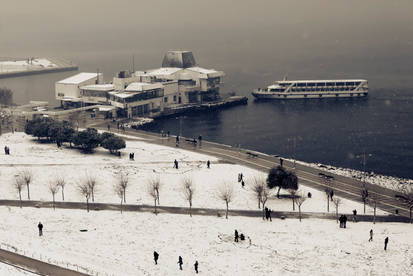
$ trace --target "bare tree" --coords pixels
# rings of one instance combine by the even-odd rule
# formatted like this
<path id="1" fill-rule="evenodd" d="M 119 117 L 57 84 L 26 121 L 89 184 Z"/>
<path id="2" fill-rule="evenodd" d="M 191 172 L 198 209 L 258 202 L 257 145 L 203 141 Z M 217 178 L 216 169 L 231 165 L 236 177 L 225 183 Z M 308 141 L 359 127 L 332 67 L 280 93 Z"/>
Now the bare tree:
<path id="1" fill-rule="evenodd" d="M 377 194 L 371 194 L 369 197 L 370 200 L 373 206 L 374 212 L 373 219 L 373 223 L 374 225 L 376 221 L 376 217 L 377 201 L 378 201 Z"/>
<path id="2" fill-rule="evenodd" d="M 226 219 L 228 219 L 228 213 L 229 203 L 232 202 L 232 201 L 234 197 L 234 193 L 233 186 L 227 183 L 224 183 L 218 188 L 217 193 L 217 197 L 225 202 L 226 206 Z"/>
<path id="3" fill-rule="evenodd" d="M 364 208 L 364 215 L 366 212 L 366 205 L 369 195 L 368 189 L 366 187 L 364 183 L 361 191 L 361 197 L 363 202 Z"/>
<path id="4" fill-rule="evenodd" d="M 19 194 L 20 206 L 21 209 L 22 207 L 22 199 L 21 194 L 23 187 L 24 189 L 25 182 L 23 178 L 19 175 L 15 177 L 15 183 L 14 181 L 13 186 Z"/>
<path id="5" fill-rule="evenodd" d="M 302 193 L 301 191 L 297 193 L 297 196 L 295 200 L 299 210 L 299 219 L 301 223 L 301 207 L 303 203 L 304 203 L 307 198 L 305 197 L 304 193 Z"/>
<path id="6" fill-rule="evenodd" d="M 161 185 L 160 179 L 157 177 L 149 180 L 147 186 L 147 191 L 150 196 L 154 199 L 154 207 L 155 213 L 157 216 L 157 202 L 159 205 L 159 196 Z"/>
<path id="7" fill-rule="evenodd" d="M 295 201 L 297 193 L 297 190 L 292 189 L 288 189 L 288 191 L 291 197 L 292 201 L 293 211 L 295 211 Z"/>
<path id="8" fill-rule="evenodd" d="M 398 191 L 402 193 L 401 199 L 409 209 L 409 213 L 410 223 L 413 223 L 412 217 L 413 203 L 413 185 L 409 183 L 400 183 L 397 188 Z"/>
<path id="9" fill-rule="evenodd" d="M 334 206 L 335 204 L 336 214 L 336 218 L 338 224 L 338 208 L 341 203 L 341 199 L 337 197 L 334 197 L 333 202 Z"/>
<path id="10" fill-rule="evenodd" d="M 124 200 L 124 191 L 125 191 L 122 186 L 121 182 L 119 181 L 116 185 L 115 183 L 114 189 L 115 193 L 119 196 L 120 200 L 121 208 L 121 213 L 122 215 L 123 208 L 123 204 L 122 204 Z"/>
<path id="11" fill-rule="evenodd" d="M 61 188 L 62 195 L 62 199 L 64 202 L 64 190 L 66 183 L 65 179 L 61 176 L 60 176 L 55 179 L 55 184 L 59 187 Z"/>
<path id="12" fill-rule="evenodd" d="M 118 185 L 123 191 L 122 193 L 123 195 L 123 202 L 126 203 L 126 190 L 129 184 L 129 180 L 128 175 L 122 172 L 120 175 L 120 177 Z"/>
<path id="13" fill-rule="evenodd" d="M 87 206 L 87 212 L 89 212 L 89 201 L 91 196 L 91 192 L 90 187 L 88 183 L 88 181 L 78 184 L 78 189 L 80 194 L 84 197 L 85 197 Z"/>
<path id="14" fill-rule="evenodd" d="M 30 185 L 33 179 L 33 175 L 31 171 L 27 169 L 24 170 L 20 172 L 21 177 L 26 185 L 28 194 L 28 198 L 30 201 Z"/>
<path id="15" fill-rule="evenodd" d="M 97 188 L 96 188 L 98 184 L 97 180 L 95 176 L 87 175 L 86 178 L 86 182 L 89 187 L 90 192 L 91 196 L 92 202 L 94 202 L 94 195 L 96 191 Z"/>
<path id="16" fill-rule="evenodd" d="M 325 190 L 324 190 L 326 194 L 327 204 L 327 212 L 329 212 L 329 204 L 331 192 L 332 190 L 329 188 L 325 188 Z"/>
<path id="17" fill-rule="evenodd" d="M 192 203 L 194 195 L 196 191 L 195 186 L 191 178 L 188 177 L 184 177 L 182 181 L 182 192 L 185 199 L 186 200 L 187 200 L 189 204 L 190 215 L 192 218 Z"/>
<path id="18" fill-rule="evenodd" d="M 254 177 L 254 181 L 253 183 L 252 190 L 254 194 L 257 199 L 258 203 L 258 208 L 261 209 L 260 202 L 261 204 L 261 199 L 263 190 L 266 186 L 265 180 L 259 179 L 261 178 Z M 264 183 L 261 182 L 265 181 L 264 182 Z"/>
<path id="19" fill-rule="evenodd" d="M 50 182 L 49 185 L 49 191 L 52 195 L 53 201 L 53 208 L 55 211 L 55 196 L 57 192 L 59 187 L 57 183 L 55 182 Z"/>

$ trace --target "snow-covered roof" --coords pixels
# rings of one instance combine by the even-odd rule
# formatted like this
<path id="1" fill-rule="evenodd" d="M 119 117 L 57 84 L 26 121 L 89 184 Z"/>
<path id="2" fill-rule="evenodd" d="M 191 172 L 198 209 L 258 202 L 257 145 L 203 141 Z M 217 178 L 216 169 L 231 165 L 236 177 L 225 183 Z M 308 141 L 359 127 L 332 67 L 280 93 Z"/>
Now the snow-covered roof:
<path id="1" fill-rule="evenodd" d="M 154 89 L 158 89 L 163 87 L 164 86 L 160 83 L 148 83 L 136 82 L 132 82 L 134 83 L 130 83 L 125 90 L 125 91 L 129 91 L 133 92 L 138 91 L 142 91 Z"/>
<path id="2" fill-rule="evenodd" d="M 80 84 L 84 82 L 97 77 L 98 75 L 97 73 L 89 73 L 84 72 L 80 73 L 70 77 L 57 82 L 57 83 L 64 84 Z M 99 77 L 102 77 L 102 73 L 100 73 L 99 72 Z"/>
<path id="3" fill-rule="evenodd" d="M 182 70 L 182 68 L 172 67 L 164 67 L 162 68 L 154 69 L 147 72 L 147 75 L 153 76 L 166 75 L 171 75 L 181 70 Z"/>
<path id="4" fill-rule="evenodd" d="M 224 76 L 224 73 L 222 71 L 218 71 L 213 69 L 207 69 L 200 67 L 197 66 L 195 67 L 186 68 L 186 70 L 188 70 L 202 74 L 207 75 L 209 77 L 220 77 Z"/>
<path id="5" fill-rule="evenodd" d="M 127 98 L 135 95 L 139 93 L 123 92 L 109 92 L 109 94 L 114 96 L 116 97 L 123 98 Z"/>
<path id="6" fill-rule="evenodd" d="M 109 91 L 114 90 L 114 85 L 112 84 L 91 84 L 93 85 L 88 85 L 80 87 L 80 89 L 85 90 L 103 91 Z"/>

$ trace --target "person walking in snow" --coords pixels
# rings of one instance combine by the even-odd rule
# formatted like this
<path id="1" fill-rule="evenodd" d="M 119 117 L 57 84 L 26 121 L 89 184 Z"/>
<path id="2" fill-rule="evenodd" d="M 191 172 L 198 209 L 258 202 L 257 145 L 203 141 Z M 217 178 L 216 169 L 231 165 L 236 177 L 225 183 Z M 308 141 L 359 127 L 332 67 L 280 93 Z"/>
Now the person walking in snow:
<path id="1" fill-rule="evenodd" d="M 208 159 L 207 163 L 207 167 L 209 170 L 210 166 L 210 161 Z"/>
<path id="2" fill-rule="evenodd" d="M 283 160 L 284 159 L 280 158 L 280 165 L 282 168 L 283 164 Z"/>
<path id="3" fill-rule="evenodd" d="M 157 265 L 158 257 L 159 259 L 159 255 L 155 250 L 153 254 L 154 256 L 154 260 L 156 265 Z"/>
<path id="4" fill-rule="evenodd" d="M 265 209 L 265 217 L 268 222 L 269 216 L 269 210 L 266 206 Z"/>
<path id="5" fill-rule="evenodd" d="M 345 214 L 343 217 L 343 227 L 346 228 L 347 217 Z"/>
<path id="6" fill-rule="evenodd" d="M 42 229 L 43 231 L 43 225 L 40 221 L 38 225 L 39 232 L 39 236 L 42 236 L 43 234 Z"/>
<path id="7" fill-rule="evenodd" d="M 234 241 L 237 242 L 239 241 L 239 237 L 238 232 L 239 231 L 235 230 L 234 237 Z"/>
<path id="8" fill-rule="evenodd" d="M 198 261 L 196 260 L 194 264 L 194 268 L 196 273 L 198 274 Z"/>
<path id="9" fill-rule="evenodd" d="M 370 233 L 370 237 L 368 241 L 371 242 L 369 241 L 373 241 L 373 231 L 371 228 Z"/>
<path id="10" fill-rule="evenodd" d="M 333 200 L 334 192 L 332 188 L 330 191 L 330 196 L 332 202 Z"/>
<path id="11" fill-rule="evenodd" d="M 183 260 L 181 256 L 179 256 L 178 262 L 180 270 L 182 270 Z"/>
<path id="12" fill-rule="evenodd" d="M 270 221 L 272 221 L 271 215 L 272 211 L 271 209 L 268 209 L 268 216 Z"/>
<path id="13" fill-rule="evenodd" d="M 176 145 L 178 148 L 179 144 L 179 135 L 177 135 L 176 138 Z"/>
<path id="14" fill-rule="evenodd" d="M 387 250 L 387 246 L 389 241 L 389 239 L 387 236 L 384 241 L 384 250 L 386 251 Z"/>

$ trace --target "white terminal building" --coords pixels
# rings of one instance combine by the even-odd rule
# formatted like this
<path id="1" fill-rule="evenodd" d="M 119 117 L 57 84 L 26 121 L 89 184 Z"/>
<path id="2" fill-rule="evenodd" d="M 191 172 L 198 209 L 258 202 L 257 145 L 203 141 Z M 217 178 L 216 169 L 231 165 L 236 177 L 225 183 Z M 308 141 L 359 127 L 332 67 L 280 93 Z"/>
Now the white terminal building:
<path id="1" fill-rule="evenodd" d="M 170 51 L 165 54 L 161 68 L 144 71 L 138 71 L 134 72 L 122 71 L 117 74 L 109 84 L 104 84 L 102 74 L 94 73 L 81 73 L 56 83 L 56 99 L 60 100 L 63 106 L 81 106 L 101 104 L 114 106 L 117 110 L 117 116 L 129 118 L 147 116 L 157 116 L 168 112 L 168 109 L 172 109 L 187 105 L 202 104 L 220 99 L 219 89 L 223 82 L 224 72 L 211 69 L 207 69 L 197 66 L 192 51 Z"/>

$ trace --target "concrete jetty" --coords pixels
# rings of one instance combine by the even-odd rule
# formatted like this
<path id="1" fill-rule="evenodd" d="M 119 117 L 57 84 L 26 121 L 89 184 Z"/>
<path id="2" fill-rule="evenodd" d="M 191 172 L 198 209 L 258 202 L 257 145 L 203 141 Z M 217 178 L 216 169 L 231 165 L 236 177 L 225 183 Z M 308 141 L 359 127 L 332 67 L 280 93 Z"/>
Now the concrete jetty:
<path id="1" fill-rule="evenodd" d="M 26 60 L 18 60 L 4 61 L 0 61 L 0 78 L 6 78 L 26 76 L 36 74 L 53 73 L 58 72 L 69 71 L 73 71 L 78 70 L 78 66 L 70 61 L 60 58 L 29 58 Z"/>

